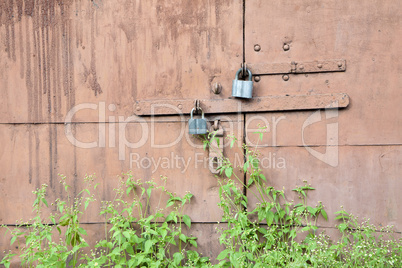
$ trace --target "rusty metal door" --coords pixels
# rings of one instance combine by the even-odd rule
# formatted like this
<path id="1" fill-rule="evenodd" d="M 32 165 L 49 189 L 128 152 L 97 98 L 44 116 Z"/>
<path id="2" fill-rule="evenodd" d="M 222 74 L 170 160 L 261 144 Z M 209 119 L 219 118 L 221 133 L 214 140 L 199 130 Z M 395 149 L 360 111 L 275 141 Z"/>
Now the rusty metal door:
<path id="1" fill-rule="evenodd" d="M 188 134 L 187 116 L 135 117 L 140 110 L 134 103 L 141 101 L 151 101 L 185 99 L 192 103 L 197 99 L 220 99 L 230 97 L 231 80 L 243 60 L 243 1 L 192 1 L 190 6 L 186 1 L 79 1 L 39 1 L 19 0 L 0 2 L 0 91 L 1 175 L 0 223 L 12 225 L 19 219 L 28 220 L 32 215 L 31 205 L 35 198 L 32 191 L 44 183 L 48 184 L 48 201 L 66 197 L 57 173 L 66 175 L 74 194 L 82 190 L 84 174 L 95 174 L 100 184 L 98 202 L 91 207 L 82 220 L 88 230 L 88 241 L 93 243 L 101 238 L 104 219 L 99 215 L 100 200 L 112 200 L 118 182 L 117 175 L 131 170 L 135 178 L 147 180 L 154 178 L 158 181 L 160 175 L 167 176 L 167 188 L 181 196 L 190 190 L 195 196 L 185 211 L 193 221 L 193 234 L 199 236 L 200 251 L 212 256 L 217 248 L 215 226 L 222 216 L 218 205 L 217 179 L 208 169 L 208 153 L 203 150 L 202 141 Z M 207 120 L 213 122 L 218 116 L 226 134 L 234 134 L 243 141 L 243 115 L 206 115 Z M 215 95 L 210 88 L 219 82 L 223 89 L 221 95 Z M 192 107 L 177 104 L 174 108 L 188 115 Z M 9 250 L 9 237 L 2 236 L 1 250 Z M 230 157 L 241 155 L 241 146 Z"/>
<path id="2" fill-rule="evenodd" d="M 402 35 L 400 4 L 396 1 L 279 1 L 252 0 L 246 1 L 245 18 L 245 58 L 248 65 L 256 76 L 258 82 L 254 83 L 255 97 L 270 95 L 311 95 L 334 93 L 346 93 L 350 98 L 350 104 L 346 109 L 316 111 L 278 112 L 246 116 L 246 138 L 250 146 L 255 145 L 258 138 L 253 132 L 259 122 L 269 125 L 261 150 L 266 167 L 266 176 L 271 184 L 280 187 L 284 186 L 289 190 L 306 180 L 318 189 L 311 194 L 311 203 L 322 201 L 331 215 L 343 205 L 345 209 L 380 226 L 395 225 L 397 231 L 401 231 L 401 195 L 397 193 L 401 188 L 402 161 L 401 138 L 402 129 L 401 118 L 402 87 L 401 72 L 402 68 L 400 43 Z M 329 220 L 318 223 L 324 228 L 334 228 L 334 217 L 330 216 Z M 282 65 L 295 67 L 287 71 Z M 335 72 L 338 66 L 342 72 Z"/>
<path id="3" fill-rule="evenodd" d="M 311 197 L 313 201 L 323 201 L 329 213 L 336 211 L 340 205 L 360 216 L 370 217 L 378 224 L 395 224 L 400 232 L 401 170 L 400 72 L 401 10 L 395 1 L 277 1 L 254 0 L 244 1 L 183 1 L 79 1 L 42 1 L 18 0 L 0 2 L 0 130 L 2 141 L 0 152 L 1 178 L 0 223 L 13 225 L 17 219 L 31 217 L 32 191 L 43 183 L 49 184 L 49 201 L 64 195 L 57 173 L 66 174 L 75 192 L 80 191 L 85 174 L 96 174 L 100 183 L 100 199 L 112 200 L 112 190 L 117 184 L 116 176 L 131 169 L 136 178 L 148 179 L 162 175 L 168 176 L 167 188 L 181 195 L 190 190 L 195 196 L 187 211 L 194 223 L 193 234 L 199 237 L 200 252 L 215 257 L 219 245 L 215 228 L 220 216 L 217 191 L 217 179 L 208 169 L 205 152 L 199 140 L 187 134 L 188 115 L 196 99 L 200 100 L 209 123 L 219 118 L 227 134 L 233 134 L 251 146 L 256 144 L 255 130 L 258 122 L 269 126 L 261 147 L 263 170 L 272 185 L 291 187 L 305 179 L 318 189 Z M 229 98 L 235 73 L 244 61 L 254 74 L 254 98 L 248 102 Z M 93 243 L 100 238 L 103 219 L 99 215 L 99 209 L 95 204 L 83 219 Z M 232 160 L 241 159 L 242 148 L 224 151 Z M 145 116 L 152 108 L 159 109 L 161 104 L 165 110 L 156 116 Z M 9 249 L 9 240 L 2 235 L 1 249 Z M 344 110 L 324 109 L 329 105 L 335 108 L 334 99 Z M 221 84 L 222 92 L 216 95 L 210 90 Z M 322 227 L 334 226 L 331 221 L 320 223 Z"/>

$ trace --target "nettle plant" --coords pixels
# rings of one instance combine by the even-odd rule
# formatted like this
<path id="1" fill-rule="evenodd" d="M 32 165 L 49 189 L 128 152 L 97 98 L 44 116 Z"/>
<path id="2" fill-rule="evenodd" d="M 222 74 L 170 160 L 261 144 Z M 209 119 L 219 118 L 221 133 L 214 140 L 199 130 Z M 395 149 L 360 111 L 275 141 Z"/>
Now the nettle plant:
<path id="1" fill-rule="evenodd" d="M 105 216 L 105 238 L 95 244 L 88 254 L 89 246 L 85 239 L 87 231 L 80 226 L 80 218 L 87 209 L 90 203 L 96 200 L 89 189 L 96 191 L 98 184 L 93 185 L 94 177 L 89 175 L 85 178 L 88 188 L 82 190 L 72 202 L 70 198 L 69 189 L 64 175 L 61 181 L 67 193 L 67 201 L 62 201 L 58 198 L 53 205 L 57 206 L 57 214 L 50 216 L 51 224 L 43 223 L 42 213 L 42 206 L 48 206 L 46 199 L 46 185 L 34 192 L 38 196 L 33 205 L 37 217 L 26 223 L 21 223 L 14 229 L 4 226 L 12 234 L 11 245 L 17 240 L 25 240 L 25 246 L 21 247 L 19 254 L 7 253 L 0 263 L 9 267 L 13 258 L 18 257 L 23 267 L 181 267 L 185 266 L 196 267 L 202 267 L 209 262 L 209 258 L 200 256 L 198 252 L 189 248 L 197 249 L 196 237 L 186 235 L 183 230 L 191 227 L 191 218 L 183 213 L 183 208 L 191 199 L 193 195 L 188 192 L 182 198 L 166 190 L 165 185 L 157 186 L 153 180 L 144 182 L 134 179 L 130 172 L 124 178 L 120 178 L 119 188 L 114 189 L 115 197 L 112 201 L 102 201 L 101 215 Z M 167 199 L 164 209 L 159 209 L 154 213 L 150 213 L 150 200 L 155 190 L 159 192 L 158 198 L 159 202 L 157 208 L 161 207 L 162 194 L 167 195 Z M 161 181 L 166 184 L 166 177 L 161 177 Z M 54 242 L 55 236 L 60 238 L 58 242 Z"/>
<path id="2" fill-rule="evenodd" d="M 189 204 L 193 195 L 187 192 L 182 198 L 166 189 L 166 177 L 161 177 L 161 186 L 153 180 L 148 181 L 136 180 L 130 172 L 121 177 L 113 201 L 102 201 L 101 210 L 105 222 L 104 237 L 91 248 L 85 240 L 88 232 L 82 227 L 81 218 L 95 198 L 94 192 L 98 190 L 94 175 L 85 177 L 86 188 L 73 198 L 70 193 L 65 175 L 60 178 L 66 192 L 66 200 L 57 199 L 52 205 L 57 212 L 47 218 L 43 218 L 43 208 L 48 206 L 46 199 L 46 184 L 34 192 L 36 199 L 33 205 L 35 217 L 27 222 L 20 222 L 16 228 L 4 226 L 11 234 L 11 244 L 20 243 L 18 254 L 6 253 L 1 262 L 5 267 L 9 267 L 12 261 L 20 262 L 23 267 L 311 267 L 402 267 L 402 240 L 393 238 L 395 234 L 390 227 L 378 229 L 367 221 L 360 223 L 357 218 L 342 209 L 334 214 L 339 223 L 337 227 L 340 233 L 336 240 L 319 231 L 316 220 L 320 217 L 327 220 L 328 216 L 322 204 L 309 205 L 307 197 L 309 191 L 316 190 L 304 180 L 304 184 L 292 190 L 297 194 L 298 202 L 288 201 L 284 189 L 278 190 L 270 186 L 260 167 L 258 145 L 253 148 L 243 145 L 245 162 L 240 166 L 234 166 L 229 159 L 221 155 L 218 180 L 220 201 L 217 205 L 223 210 L 222 219 L 217 230 L 220 234 L 219 242 L 224 248 L 213 261 L 197 252 L 197 237 L 185 235 L 192 226 L 190 217 L 182 212 L 185 206 Z M 213 132 L 203 137 L 204 149 L 214 150 L 210 143 L 215 137 Z M 231 149 L 238 142 L 234 136 L 227 136 Z M 256 132 L 262 140 L 265 127 Z M 244 182 L 244 173 L 248 179 Z"/>
<path id="3" fill-rule="evenodd" d="M 402 240 L 394 238 L 392 227 L 387 227 L 378 229 L 367 220 L 362 223 L 358 222 L 356 217 L 346 212 L 343 208 L 335 214 L 340 223 L 336 226 L 340 233 L 339 240 L 332 239 L 323 232 L 318 231 L 317 221 L 319 216 L 328 221 L 328 216 L 322 203 L 311 205 L 307 202 L 307 193 L 315 189 L 304 180 L 304 185 L 296 187 L 293 191 L 297 193 L 298 202 L 288 201 L 284 189 L 278 190 L 269 185 L 260 166 L 258 144 L 252 149 L 243 143 L 244 159 L 244 165 L 235 167 L 229 159 L 221 155 L 220 160 L 221 164 L 219 168 L 221 175 L 225 175 L 226 179 L 219 181 L 220 206 L 223 210 L 222 227 L 218 230 L 221 234 L 219 241 L 225 248 L 217 257 L 220 267 L 372 267 L 402 267 Z M 215 133 L 210 133 L 204 140 L 204 148 L 214 149 L 210 145 Z M 227 136 L 231 149 L 239 141 L 233 136 Z M 261 142 L 266 127 L 260 127 L 256 133 Z M 248 202 L 251 195 L 256 202 Z M 237 175 L 236 169 L 240 170 L 241 178 Z M 246 173 L 247 182 L 243 180 Z M 220 139 L 215 139 L 218 144 Z"/>

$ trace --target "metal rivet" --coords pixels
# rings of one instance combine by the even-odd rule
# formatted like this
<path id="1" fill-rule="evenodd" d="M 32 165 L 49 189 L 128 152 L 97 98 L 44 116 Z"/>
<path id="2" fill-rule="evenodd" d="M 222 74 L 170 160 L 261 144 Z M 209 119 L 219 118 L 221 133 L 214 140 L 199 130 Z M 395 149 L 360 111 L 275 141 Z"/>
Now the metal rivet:
<path id="1" fill-rule="evenodd" d="M 178 104 L 177 108 L 178 107 L 181 111 L 183 107 L 182 104 Z"/>
<path id="2" fill-rule="evenodd" d="M 318 65 L 317 63 L 317 67 L 321 69 L 323 66 L 320 62 Z"/>
<path id="3" fill-rule="evenodd" d="M 140 105 L 139 107 L 138 105 L 136 108 L 137 111 L 140 111 L 141 109 Z"/>
<path id="4" fill-rule="evenodd" d="M 285 74 L 285 75 L 282 76 L 282 77 L 284 81 L 288 81 L 289 80 L 289 76 Z"/>
<path id="5" fill-rule="evenodd" d="M 287 44 L 284 44 L 283 48 L 286 52 L 287 51 L 290 49 L 290 46 Z"/>
<path id="6" fill-rule="evenodd" d="M 339 62 L 337 63 L 338 67 L 342 67 L 343 63 L 341 62 Z"/>
<path id="7" fill-rule="evenodd" d="M 304 65 L 300 65 L 299 68 L 301 70 L 303 70 L 304 69 Z"/>
<path id="8" fill-rule="evenodd" d="M 254 44 L 254 50 L 257 52 L 261 50 L 261 49 L 260 45 L 256 44 L 255 46 Z"/>
<path id="9" fill-rule="evenodd" d="M 255 76 L 254 79 L 255 82 L 259 82 L 260 80 L 260 76 Z"/>
<path id="10" fill-rule="evenodd" d="M 216 82 L 212 87 L 211 89 L 214 94 L 220 94 L 222 90 L 222 88 L 221 84 Z"/>

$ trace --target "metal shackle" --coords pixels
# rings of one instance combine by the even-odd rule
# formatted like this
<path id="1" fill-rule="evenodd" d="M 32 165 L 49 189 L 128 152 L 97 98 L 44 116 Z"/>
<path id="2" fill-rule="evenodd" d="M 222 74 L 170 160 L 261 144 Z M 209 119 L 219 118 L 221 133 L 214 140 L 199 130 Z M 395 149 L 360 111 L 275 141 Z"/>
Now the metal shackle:
<path id="1" fill-rule="evenodd" d="M 248 81 L 252 81 L 252 75 L 251 71 L 247 68 L 246 69 L 248 73 Z M 240 73 L 242 70 L 242 68 L 241 68 L 236 72 L 236 76 L 235 79 L 238 80 L 238 77 Z"/>
<path id="2" fill-rule="evenodd" d="M 194 108 L 192 108 L 190 115 L 191 115 L 191 119 L 193 119 L 193 114 L 196 109 Z M 201 116 L 203 116 L 200 118 L 204 119 L 204 112 L 203 111 L 200 107 L 196 110 L 201 110 L 202 114 Z"/>

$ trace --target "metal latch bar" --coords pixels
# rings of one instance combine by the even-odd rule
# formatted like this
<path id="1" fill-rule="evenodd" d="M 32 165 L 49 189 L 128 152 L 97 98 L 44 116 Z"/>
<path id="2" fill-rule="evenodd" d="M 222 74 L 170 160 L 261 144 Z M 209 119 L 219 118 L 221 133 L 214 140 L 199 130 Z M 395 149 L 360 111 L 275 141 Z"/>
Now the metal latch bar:
<path id="1" fill-rule="evenodd" d="M 223 166 L 222 165 L 223 152 L 224 144 L 224 130 L 222 126 L 220 125 L 218 120 L 215 120 L 214 125 L 212 125 L 210 131 L 212 135 L 210 142 L 209 151 L 209 170 L 210 170 L 212 174 L 219 174 L 220 172 L 219 167 Z M 215 128 L 215 124 L 217 128 L 216 130 Z"/>
<path id="2" fill-rule="evenodd" d="M 302 95 L 292 95 L 257 97 L 250 100 L 244 100 L 235 98 L 227 99 L 211 99 L 199 100 L 200 106 L 205 113 L 212 114 L 255 112 L 285 111 L 296 110 L 311 110 L 329 108 L 346 108 L 349 104 L 349 96 L 345 93 L 332 93 L 328 94 Z M 182 114 L 189 114 L 194 106 L 194 99 L 182 99 L 180 100 L 160 100 L 138 101 L 134 104 L 134 113 L 139 116 L 175 115 Z"/>
<path id="3" fill-rule="evenodd" d="M 346 70 L 346 60 L 342 59 L 336 60 L 325 60 L 319 61 L 301 62 L 297 62 L 293 61 L 289 63 L 249 63 L 247 66 L 251 71 L 254 75 L 259 75 L 282 74 L 287 74 L 310 73 L 333 72 L 342 72 Z"/>

